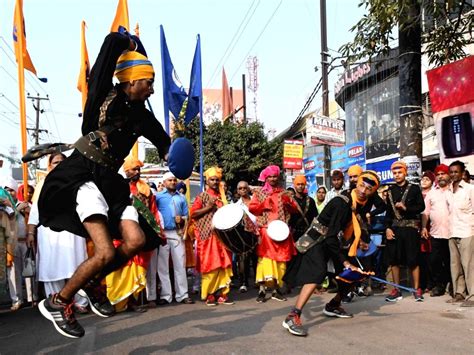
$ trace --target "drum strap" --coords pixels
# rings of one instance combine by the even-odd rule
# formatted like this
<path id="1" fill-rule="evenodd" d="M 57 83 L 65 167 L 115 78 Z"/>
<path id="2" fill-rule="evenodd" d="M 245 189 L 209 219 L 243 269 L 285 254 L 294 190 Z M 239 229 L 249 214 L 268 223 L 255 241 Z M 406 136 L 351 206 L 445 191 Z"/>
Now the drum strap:
<path id="1" fill-rule="evenodd" d="M 311 225 L 310 224 L 306 217 L 306 213 L 308 212 L 310 201 L 309 202 L 310 197 L 308 196 L 307 195 L 304 201 L 305 202 L 304 211 L 296 200 L 296 205 L 299 212 L 304 220 L 306 224 L 306 228 L 307 228 Z"/>
<path id="2" fill-rule="evenodd" d="M 212 219 L 214 215 L 215 211 L 207 213 L 200 218 L 195 220 L 195 225 L 199 232 L 199 238 L 203 241 L 208 239 L 211 237 L 213 229 L 212 224 Z M 203 207 L 207 205 L 211 201 L 212 197 L 206 192 L 202 192 L 198 197 L 201 199 Z"/>

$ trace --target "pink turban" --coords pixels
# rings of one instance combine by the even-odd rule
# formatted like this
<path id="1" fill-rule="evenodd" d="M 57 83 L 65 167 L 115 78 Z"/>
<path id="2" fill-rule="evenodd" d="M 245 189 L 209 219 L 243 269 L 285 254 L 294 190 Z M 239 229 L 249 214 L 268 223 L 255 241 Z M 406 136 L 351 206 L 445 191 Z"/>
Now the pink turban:
<path id="1" fill-rule="evenodd" d="M 258 180 L 265 183 L 262 189 L 267 192 L 272 192 L 273 190 L 266 180 L 269 176 L 279 176 L 280 174 L 280 169 L 278 166 L 274 165 L 270 165 L 261 171 Z"/>

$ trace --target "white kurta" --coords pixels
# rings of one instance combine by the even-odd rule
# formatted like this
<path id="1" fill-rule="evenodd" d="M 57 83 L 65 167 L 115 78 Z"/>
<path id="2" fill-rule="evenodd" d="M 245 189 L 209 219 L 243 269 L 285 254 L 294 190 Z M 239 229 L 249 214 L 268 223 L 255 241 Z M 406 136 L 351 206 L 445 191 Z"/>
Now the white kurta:
<path id="1" fill-rule="evenodd" d="M 37 255 L 37 280 L 44 282 L 61 280 L 70 278 L 80 264 L 87 259 L 86 239 L 66 231 L 56 232 L 47 227 L 39 226 L 37 229 L 37 242 L 38 246 Z M 33 203 L 28 223 L 36 225 L 39 223 L 39 215 L 37 205 Z"/>

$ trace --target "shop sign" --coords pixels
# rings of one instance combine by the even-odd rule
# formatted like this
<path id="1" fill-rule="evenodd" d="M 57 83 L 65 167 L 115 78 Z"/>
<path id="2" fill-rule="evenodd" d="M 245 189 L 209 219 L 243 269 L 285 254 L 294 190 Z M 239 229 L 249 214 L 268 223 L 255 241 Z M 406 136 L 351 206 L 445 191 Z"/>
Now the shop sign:
<path id="1" fill-rule="evenodd" d="M 307 144 L 310 145 L 325 144 L 335 146 L 340 146 L 344 145 L 345 139 L 345 121 L 341 119 L 334 119 L 322 116 L 311 115 L 307 120 L 306 124 Z"/>
<path id="2" fill-rule="evenodd" d="M 283 163 L 283 169 L 295 169 L 300 170 L 303 166 L 303 156 L 304 140 L 284 140 Z"/>

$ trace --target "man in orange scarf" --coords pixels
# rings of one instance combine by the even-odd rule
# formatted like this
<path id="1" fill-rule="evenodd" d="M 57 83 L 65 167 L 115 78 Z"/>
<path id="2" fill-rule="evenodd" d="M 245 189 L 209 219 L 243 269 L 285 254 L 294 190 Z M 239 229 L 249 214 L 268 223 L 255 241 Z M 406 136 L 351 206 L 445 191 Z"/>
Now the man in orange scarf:
<path id="1" fill-rule="evenodd" d="M 357 186 L 351 193 L 349 197 L 345 196 L 338 196 L 332 199 L 313 223 L 311 228 L 305 233 L 318 242 L 304 253 L 298 253 L 288 265 L 284 281 L 292 287 L 297 286 L 302 286 L 295 305 L 281 325 L 292 334 L 299 336 L 306 336 L 308 331 L 303 327 L 300 317 L 303 308 L 315 290 L 318 284 L 322 283 L 327 273 L 327 261 L 332 258 L 337 275 L 345 268 L 358 269 L 349 262 L 349 257 L 356 255 L 357 247 L 366 246 L 369 241 L 369 236 L 364 226 L 360 225 L 359 221 L 364 219 L 360 212 L 371 196 L 376 193 L 379 183 L 379 178 L 374 172 L 366 171 L 359 176 Z M 349 287 L 346 283 L 338 281 L 338 293 L 330 302 L 326 304 L 323 313 L 328 317 L 349 318 L 353 317 L 340 306 L 343 295 L 347 294 Z M 338 235 L 340 231 L 344 231 L 345 238 L 349 238 L 352 242 L 347 256 L 341 251 Z"/>
<path id="2" fill-rule="evenodd" d="M 222 178 L 222 169 L 217 167 L 212 167 L 204 172 L 208 188 L 197 196 L 191 208 L 191 217 L 194 221 L 195 225 L 195 234 L 197 241 L 197 259 L 196 270 L 202 274 L 201 299 L 205 301 L 207 306 L 216 306 L 219 304 L 231 305 L 235 303 L 229 298 L 231 275 L 232 277 L 232 255 L 219 240 L 212 227 L 212 219 L 217 209 L 223 207 L 227 202 L 224 190 L 220 186 L 220 182 Z"/>

